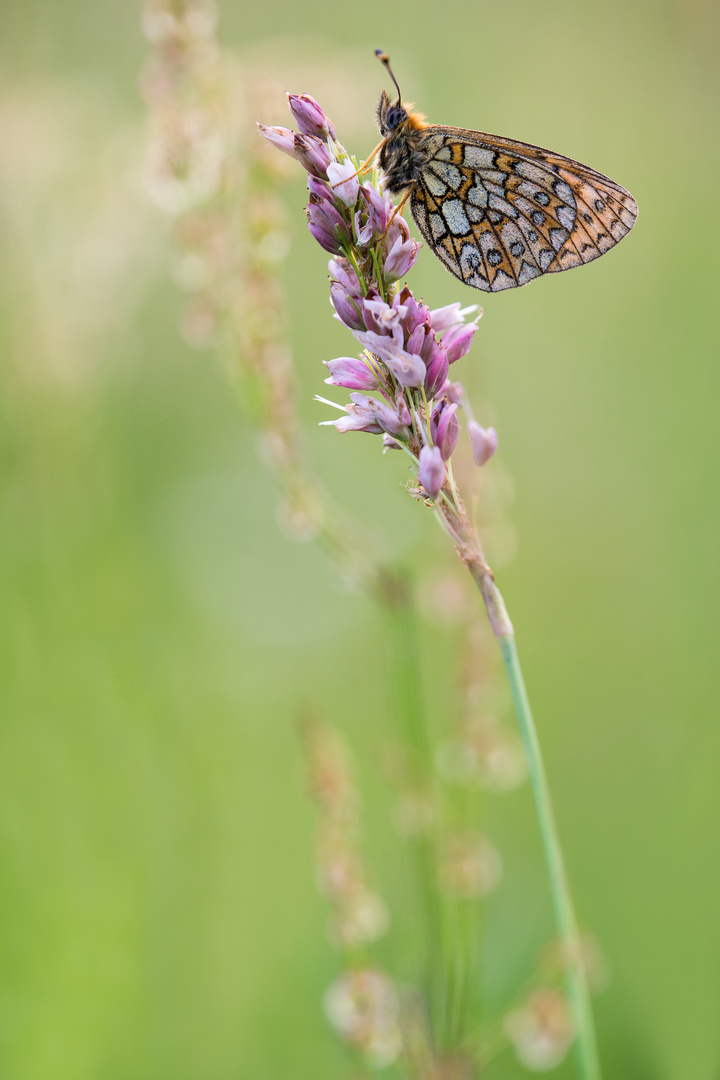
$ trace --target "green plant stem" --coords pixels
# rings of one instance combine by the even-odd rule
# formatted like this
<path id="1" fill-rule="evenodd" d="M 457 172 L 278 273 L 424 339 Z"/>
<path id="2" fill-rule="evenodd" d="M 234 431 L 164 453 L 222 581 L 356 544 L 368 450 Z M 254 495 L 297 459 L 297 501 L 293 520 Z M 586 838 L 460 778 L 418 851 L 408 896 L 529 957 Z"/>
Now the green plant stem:
<path id="1" fill-rule="evenodd" d="M 581 1080 L 601 1080 L 601 1072 L 589 992 L 581 952 L 578 928 L 554 814 L 546 771 L 518 656 L 514 635 L 506 633 L 497 636 L 505 665 L 523 741 L 549 874 L 556 920 L 562 947 L 567 995 L 576 1033 L 576 1050 Z"/>
<path id="2" fill-rule="evenodd" d="M 442 525 L 453 541 L 458 555 L 474 579 L 483 597 L 491 627 L 500 647 L 509 681 L 528 766 L 549 876 L 556 921 L 561 944 L 567 998 L 575 1031 L 575 1046 L 581 1080 L 602 1080 L 594 1023 L 585 970 L 583 964 L 577 923 L 555 819 L 545 767 L 515 644 L 514 631 L 501 594 L 497 587 L 476 535 L 461 504 L 456 513 L 449 513 L 442 502 L 436 502 L 435 508 Z"/>

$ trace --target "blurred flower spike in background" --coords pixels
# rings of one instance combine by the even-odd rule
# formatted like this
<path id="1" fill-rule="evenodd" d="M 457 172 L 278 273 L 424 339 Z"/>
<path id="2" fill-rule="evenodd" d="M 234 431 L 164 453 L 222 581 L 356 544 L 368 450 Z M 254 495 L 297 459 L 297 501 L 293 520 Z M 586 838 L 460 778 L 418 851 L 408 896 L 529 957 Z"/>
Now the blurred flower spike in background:
<path id="1" fill-rule="evenodd" d="M 336 138 L 333 124 L 309 95 L 288 95 L 290 108 L 301 132 L 259 124 L 260 133 L 274 146 L 297 159 L 308 172 L 308 228 L 315 239 L 330 255 L 330 299 L 337 319 L 348 328 L 364 350 L 358 358 L 344 357 L 329 361 L 327 384 L 355 391 L 345 406 L 317 398 L 347 414 L 325 422 L 341 432 L 360 431 L 383 436 L 383 449 L 403 449 L 412 460 L 418 495 L 434 501 L 441 496 L 454 500 L 449 462 L 459 439 L 458 409 L 465 411 L 473 460 L 483 466 L 498 448 L 495 430 L 482 428 L 473 417 L 461 384 L 449 381 L 449 368 L 469 352 L 481 312 L 469 324 L 464 319 L 477 310 L 476 305 L 463 309 L 458 302 L 432 311 L 416 299 L 409 288 L 395 285 L 414 265 L 421 245 L 412 239 L 406 222 L 376 184 L 368 183 Z"/>

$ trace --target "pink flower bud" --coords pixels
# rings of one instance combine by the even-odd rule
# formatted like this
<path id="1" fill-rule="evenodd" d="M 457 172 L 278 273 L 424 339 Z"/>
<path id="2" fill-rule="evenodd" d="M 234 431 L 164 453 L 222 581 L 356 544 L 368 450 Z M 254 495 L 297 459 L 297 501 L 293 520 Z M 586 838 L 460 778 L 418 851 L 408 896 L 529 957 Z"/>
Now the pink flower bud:
<path id="1" fill-rule="evenodd" d="M 287 128 L 277 126 L 271 127 L 258 123 L 257 126 L 261 136 L 272 145 L 281 150 L 293 158 L 297 157 L 294 140 L 296 134 Z"/>
<path id="2" fill-rule="evenodd" d="M 311 234 L 325 251 L 332 254 L 337 254 L 342 250 L 336 239 L 334 239 L 332 234 L 328 234 L 327 230 L 312 221 L 308 221 L 308 228 Z"/>
<path id="3" fill-rule="evenodd" d="M 443 336 L 443 347 L 446 349 L 450 365 L 468 353 L 473 338 L 478 326 L 474 323 L 465 325 L 457 325 L 450 328 Z"/>
<path id="4" fill-rule="evenodd" d="M 331 283 L 330 297 L 338 318 L 349 328 L 355 330 L 365 330 L 365 323 L 359 306 L 360 301 L 338 283 Z"/>
<path id="5" fill-rule="evenodd" d="M 409 237 L 409 228 L 403 218 L 397 214 L 388 232 L 388 252 L 383 269 L 385 278 L 389 282 L 395 281 L 404 276 L 414 264 L 418 256 L 420 245 Z"/>
<path id="6" fill-rule="evenodd" d="M 403 244 L 398 240 L 389 253 L 384 268 L 384 276 L 386 281 L 391 283 L 406 275 L 417 260 L 421 245 L 412 239 Z"/>
<path id="7" fill-rule="evenodd" d="M 310 95 L 304 94 L 296 95 L 288 94 L 288 104 L 297 123 L 301 133 L 325 139 L 329 136 L 336 139 L 336 133 L 333 123 L 324 113 L 321 107 Z"/>
<path id="8" fill-rule="evenodd" d="M 327 179 L 327 168 L 332 159 L 326 145 L 319 139 L 311 135 L 295 134 L 294 140 L 295 155 L 306 170 L 310 173 L 323 179 Z"/>
<path id="9" fill-rule="evenodd" d="M 325 200 L 321 200 L 312 194 L 307 208 L 308 226 L 312 234 L 325 250 L 333 254 L 341 253 L 343 243 L 348 243 L 350 239 L 348 227 L 342 216 L 331 203 Z"/>
<path id="10" fill-rule="evenodd" d="M 476 465 L 482 466 L 493 456 L 497 449 L 498 443 L 497 431 L 491 427 L 486 429 L 473 420 L 469 420 L 467 426 L 472 448 L 473 457 Z"/>
<path id="11" fill-rule="evenodd" d="M 402 319 L 403 328 L 408 339 L 418 326 L 427 325 L 429 330 L 429 308 L 415 300 L 409 288 L 405 286 L 395 299 L 394 304 L 401 304 L 405 310 L 405 314 Z"/>
<path id="12" fill-rule="evenodd" d="M 324 201 L 334 205 L 337 201 L 328 181 L 311 174 L 308 176 L 307 187 L 311 194 L 316 196 L 318 201 L 322 202 Z"/>
<path id="13" fill-rule="evenodd" d="M 459 431 L 459 426 L 456 415 L 457 405 L 443 402 L 439 409 L 434 412 L 431 421 L 431 434 L 445 461 L 449 459 L 453 452 L 457 443 Z"/>
<path id="14" fill-rule="evenodd" d="M 330 385 L 340 386 L 355 390 L 377 390 L 378 381 L 376 376 L 365 362 L 358 359 L 347 357 L 343 357 L 325 362 L 331 376 L 324 381 Z"/>
<path id="15" fill-rule="evenodd" d="M 426 392 L 429 398 L 436 396 L 442 389 L 447 379 L 448 363 L 447 357 L 443 350 L 438 350 L 434 359 L 427 368 L 427 374 L 425 382 Z"/>
<path id="16" fill-rule="evenodd" d="M 406 347 L 408 352 L 414 353 L 418 355 L 422 355 L 423 346 L 425 342 L 426 333 L 426 329 L 424 325 L 418 325 L 408 337 Z"/>
<path id="17" fill-rule="evenodd" d="M 420 452 L 419 459 L 418 478 L 420 483 L 430 497 L 434 499 L 439 495 L 445 480 L 445 465 L 440 451 L 437 446 L 424 446 Z"/>
<path id="18" fill-rule="evenodd" d="M 465 394 L 465 389 L 462 383 L 458 382 L 447 382 L 442 389 L 451 402 L 460 405 L 462 404 Z"/>
<path id="19" fill-rule="evenodd" d="M 344 287 L 347 292 L 357 296 L 361 296 L 361 290 L 357 276 L 350 262 L 345 258 L 329 259 L 328 268 L 331 279 Z"/>

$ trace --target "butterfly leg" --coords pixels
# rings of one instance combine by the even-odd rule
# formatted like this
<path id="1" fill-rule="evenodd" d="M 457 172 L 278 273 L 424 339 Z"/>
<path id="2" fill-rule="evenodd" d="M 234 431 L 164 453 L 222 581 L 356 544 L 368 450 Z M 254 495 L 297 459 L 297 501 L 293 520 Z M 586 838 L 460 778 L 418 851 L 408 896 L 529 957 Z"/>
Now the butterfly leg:
<path id="1" fill-rule="evenodd" d="M 414 180 L 408 188 L 401 201 L 395 208 L 388 221 L 385 231 L 386 236 L 392 222 L 397 214 L 402 211 L 405 204 L 409 198 L 415 185 L 415 181 Z"/>

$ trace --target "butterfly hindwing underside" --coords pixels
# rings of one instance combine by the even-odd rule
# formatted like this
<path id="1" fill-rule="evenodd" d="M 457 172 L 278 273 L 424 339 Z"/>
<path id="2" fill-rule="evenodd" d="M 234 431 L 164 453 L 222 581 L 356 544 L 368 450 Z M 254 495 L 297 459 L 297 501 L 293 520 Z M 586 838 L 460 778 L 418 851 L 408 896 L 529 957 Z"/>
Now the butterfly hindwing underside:
<path id="1" fill-rule="evenodd" d="M 605 176 L 573 160 L 535 146 L 477 132 L 450 127 L 422 125 L 422 149 L 427 156 L 411 193 L 411 212 L 424 239 L 449 270 L 467 284 L 487 292 L 520 286 L 546 273 L 562 271 L 592 261 L 611 248 L 631 230 L 637 216 L 637 205 L 629 192 Z"/>

